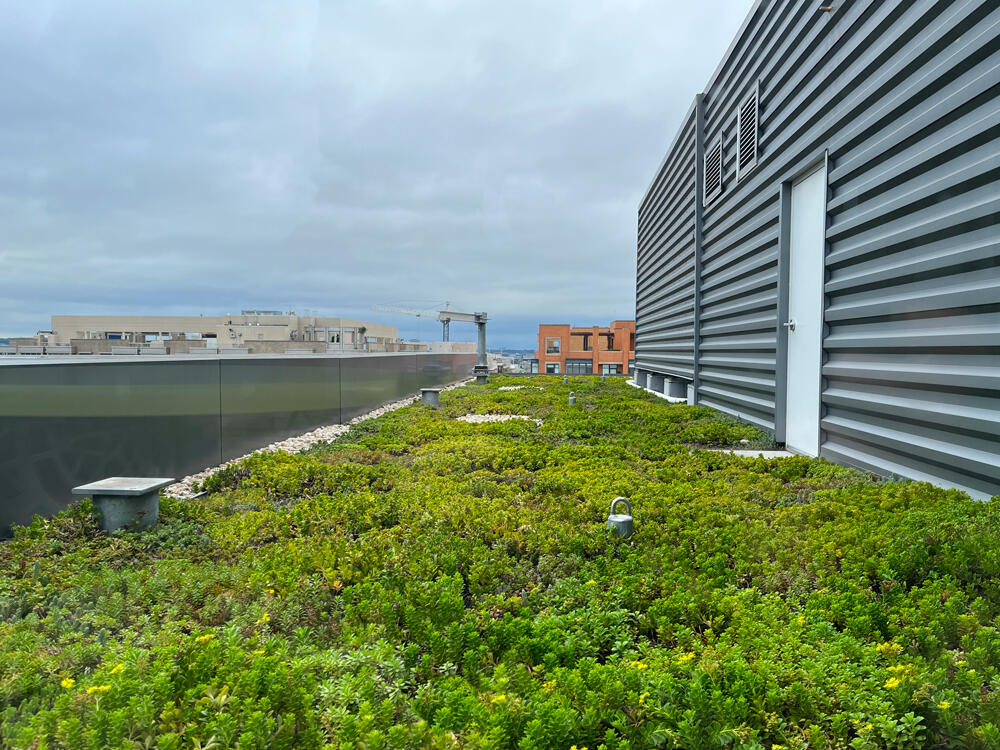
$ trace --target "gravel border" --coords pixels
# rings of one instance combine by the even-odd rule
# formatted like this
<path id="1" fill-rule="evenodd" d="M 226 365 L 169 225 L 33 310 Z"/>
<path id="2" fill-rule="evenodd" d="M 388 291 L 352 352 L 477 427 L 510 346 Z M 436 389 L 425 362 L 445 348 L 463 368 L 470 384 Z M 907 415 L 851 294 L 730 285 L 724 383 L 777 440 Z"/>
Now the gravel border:
<path id="1" fill-rule="evenodd" d="M 484 415 L 469 414 L 455 418 L 456 420 L 468 423 L 488 423 L 503 422 L 513 420 L 520 420 L 533 421 L 540 427 L 543 423 L 541 419 L 532 418 L 524 415 L 500 414 L 488 414 Z"/>
<path id="2" fill-rule="evenodd" d="M 329 443 L 349 431 L 352 426 L 410 405 L 421 398 L 416 394 L 383 405 L 371 411 L 356 417 L 346 424 L 337 424 L 320 427 L 309 432 L 272 443 L 264 447 L 216 466 L 209 467 L 200 472 L 185 477 L 163 489 L 165 495 L 180 499 L 188 499 L 201 494 L 192 487 L 195 482 L 201 483 L 210 476 L 220 470 L 256 454 L 269 451 L 299 452 L 319 443 Z M 454 390 L 474 381 L 473 377 L 441 388 L 442 391 Z"/>

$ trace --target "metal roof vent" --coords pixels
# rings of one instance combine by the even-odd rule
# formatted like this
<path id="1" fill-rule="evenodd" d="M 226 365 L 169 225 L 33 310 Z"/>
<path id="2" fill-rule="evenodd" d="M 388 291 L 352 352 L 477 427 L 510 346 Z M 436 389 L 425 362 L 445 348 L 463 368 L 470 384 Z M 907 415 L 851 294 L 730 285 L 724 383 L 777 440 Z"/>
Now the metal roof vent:
<path id="1" fill-rule="evenodd" d="M 759 85 L 744 101 L 739 108 L 738 115 L 738 140 L 737 179 L 741 179 L 756 166 L 758 150 L 758 121 Z"/>
<path id="2" fill-rule="evenodd" d="M 722 135 L 720 134 L 715 144 L 704 153 L 704 185 L 703 204 L 707 205 L 722 193 L 723 179 L 723 164 Z"/>

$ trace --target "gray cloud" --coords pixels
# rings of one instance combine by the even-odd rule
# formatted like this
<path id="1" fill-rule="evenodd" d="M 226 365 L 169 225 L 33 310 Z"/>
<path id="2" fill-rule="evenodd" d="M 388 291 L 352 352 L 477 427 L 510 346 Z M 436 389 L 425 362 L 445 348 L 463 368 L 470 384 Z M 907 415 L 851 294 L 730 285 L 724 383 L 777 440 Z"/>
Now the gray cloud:
<path id="1" fill-rule="evenodd" d="M 703 87 L 749 8 L 749 0 L 695 4 L 633 0 L 614 3 L 495 3 L 454 1 L 137 3 L 120 0 L 10 2 L 0 25 L 0 236 L 0 334 L 26 334 L 47 326 L 50 313 L 221 313 L 247 307 L 297 308 L 398 323 L 403 335 L 437 336 L 434 323 L 370 312 L 374 303 L 427 305 L 449 298 L 456 308 L 491 312 L 493 344 L 529 346 L 539 320 L 589 324 L 634 314 L 634 239 L 637 204 L 695 91 Z"/>

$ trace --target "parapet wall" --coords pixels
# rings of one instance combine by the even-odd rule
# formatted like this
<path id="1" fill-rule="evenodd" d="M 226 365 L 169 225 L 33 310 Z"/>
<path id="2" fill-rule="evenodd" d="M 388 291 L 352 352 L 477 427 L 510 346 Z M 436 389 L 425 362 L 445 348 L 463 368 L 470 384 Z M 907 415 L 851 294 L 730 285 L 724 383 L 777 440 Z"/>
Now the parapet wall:
<path id="1" fill-rule="evenodd" d="M 8 535 L 10 523 L 26 524 L 34 514 L 51 515 L 72 502 L 71 487 L 111 476 L 147 476 L 182 477 L 274 442 L 325 425 L 340 423 L 425 387 L 450 383 L 471 375 L 475 354 L 402 353 L 349 356 L 268 356 L 216 358 L 177 356 L 149 359 L 78 358 L 26 360 L 10 358 L 0 363 L 0 537 Z"/>

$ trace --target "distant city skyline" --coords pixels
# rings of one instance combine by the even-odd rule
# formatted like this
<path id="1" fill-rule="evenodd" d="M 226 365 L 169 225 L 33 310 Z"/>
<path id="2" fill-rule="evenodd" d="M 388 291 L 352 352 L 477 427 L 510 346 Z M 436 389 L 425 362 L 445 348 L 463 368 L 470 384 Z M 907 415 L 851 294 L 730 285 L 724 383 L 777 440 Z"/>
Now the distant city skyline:
<path id="1" fill-rule="evenodd" d="M 537 320 L 530 316 L 519 318 L 497 320 L 491 316 L 491 323 L 488 327 L 488 348 L 522 349 L 530 352 L 536 347 L 538 323 L 564 322 L 575 327 L 595 324 L 584 313 L 561 321 Z M 346 314 L 340 317 L 372 321 L 397 326 L 399 340 L 441 341 L 441 324 L 431 315 L 419 318 L 401 313 L 388 313 L 359 308 L 355 314 Z M 115 313 L 122 315 L 201 315 L 208 317 L 231 314 L 236 315 L 246 307 L 214 311 L 172 309 L 168 312 L 155 310 Z M 472 342 L 476 341 L 476 331 L 473 325 L 453 323 L 450 329 L 450 340 Z M 9 332 L 0 330 L 0 339 L 34 336 L 37 332 L 49 329 L 51 316 L 46 316 L 39 325 L 26 332 Z M 337 309 L 324 310 L 311 308 L 294 309 L 290 307 L 270 306 L 275 310 L 294 312 L 300 315 L 337 316 Z M 524 326 L 530 331 L 522 342 L 517 331 Z M 107 314 L 99 310 L 88 310 L 80 314 Z M 617 316 L 617 320 L 632 320 L 632 316 Z M 434 308 L 416 308 L 430 311 Z M 508 332 L 512 326 L 515 333 Z M 493 335 L 498 329 L 500 334 Z"/>

